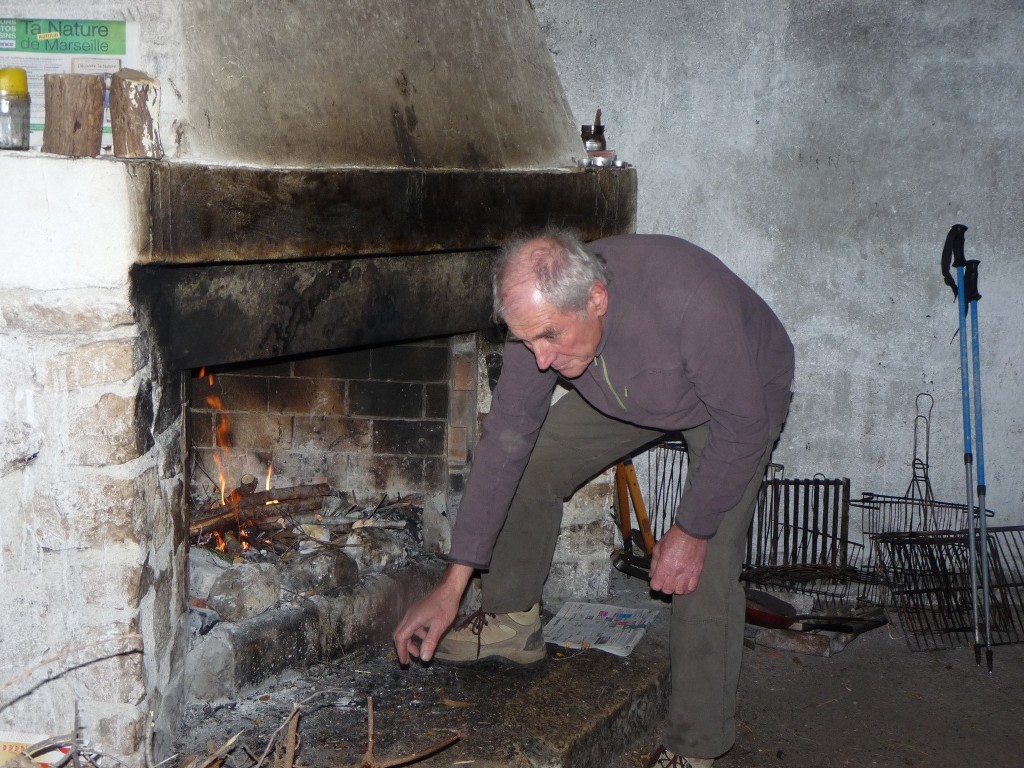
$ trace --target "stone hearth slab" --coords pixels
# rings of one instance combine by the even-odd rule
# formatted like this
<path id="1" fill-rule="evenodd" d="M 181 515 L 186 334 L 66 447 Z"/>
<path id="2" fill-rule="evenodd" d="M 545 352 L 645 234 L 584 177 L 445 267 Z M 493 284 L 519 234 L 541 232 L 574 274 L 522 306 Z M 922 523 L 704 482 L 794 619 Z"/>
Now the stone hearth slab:
<path id="1" fill-rule="evenodd" d="M 298 731 L 302 739 L 301 763 L 308 768 L 359 765 L 367 745 L 369 697 L 374 699 L 375 755 L 381 761 L 414 754 L 459 732 L 461 740 L 442 752 L 414 764 L 426 768 L 459 765 L 487 768 L 603 768 L 620 764 L 625 753 L 651 742 L 667 708 L 669 681 L 667 604 L 651 598 L 644 582 L 615 575 L 607 602 L 625 607 L 661 608 L 658 618 L 629 657 L 621 658 L 598 651 L 560 651 L 549 646 L 549 660 L 536 670 L 509 669 L 494 665 L 459 667 L 414 664 L 402 669 L 388 641 L 367 644 L 332 662 L 313 665 L 307 673 L 273 685 L 266 685 L 221 706 L 192 705 L 186 714 L 184 735 L 176 748 L 183 754 L 206 753 L 208 743 L 219 746 L 238 731 L 245 731 L 239 740 L 258 753 L 289 715 L 293 704 L 304 702 Z M 552 614 L 559 606 L 546 606 Z"/>
<path id="2" fill-rule="evenodd" d="M 277 677 L 298 674 L 312 665 L 340 657 L 358 646 L 387 639 L 407 608 L 431 589 L 438 581 L 445 567 L 441 558 L 424 556 L 396 570 L 367 575 L 360 582 L 333 595 L 316 595 L 274 608 L 244 621 L 218 624 L 206 635 L 198 639 L 186 658 L 186 689 L 189 701 L 198 702 L 221 702 L 234 699 L 242 693 Z"/>

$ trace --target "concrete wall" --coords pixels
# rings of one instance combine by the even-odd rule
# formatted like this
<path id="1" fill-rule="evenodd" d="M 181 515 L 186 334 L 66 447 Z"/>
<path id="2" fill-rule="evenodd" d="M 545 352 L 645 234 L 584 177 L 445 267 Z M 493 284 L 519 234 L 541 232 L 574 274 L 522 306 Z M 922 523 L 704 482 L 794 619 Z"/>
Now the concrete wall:
<path id="1" fill-rule="evenodd" d="M 902 495 L 911 480 L 916 395 L 931 393 L 929 475 L 937 499 L 963 502 L 965 491 L 957 314 L 951 291 L 940 280 L 940 254 L 946 233 L 954 222 L 967 224 L 966 256 L 981 259 L 980 327 L 987 505 L 1003 524 L 1024 522 L 1022 333 L 1024 329 L 1024 239 L 1022 125 L 1024 6 L 1017 0 L 907 2 L 887 0 L 770 0 L 763 2 L 680 0 L 533 0 L 576 120 L 588 124 L 601 107 L 610 147 L 639 168 L 638 231 L 668 233 L 692 240 L 720 256 L 769 300 L 793 336 L 798 356 L 796 392 L 789 422 L 775 456 L 790 477 L 850 476 L 854 497 L 865 491 Z"/>

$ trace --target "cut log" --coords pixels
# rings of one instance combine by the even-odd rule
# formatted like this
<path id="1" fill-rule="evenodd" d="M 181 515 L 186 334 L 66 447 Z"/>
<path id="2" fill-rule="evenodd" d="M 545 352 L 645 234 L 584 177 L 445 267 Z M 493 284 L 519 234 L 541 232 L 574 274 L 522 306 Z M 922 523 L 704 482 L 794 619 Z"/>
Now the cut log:
<path id="1" fill-rule="evenodd" d="M 159 134 L 159 117 L 160 95 L 158 82 L 147 74 L 133 69 L 124 68 L 113 74 L 110 86 L 110 114 L 114 156 L 124 158 L 137 158 L 160 159 L 163 155 Z"/>
<path id="2" fill-rule="evenodd" d="M 298 486 L 255 493 L 244 497 L 235 505 L 228 507 L 222 507 L 223 511 L 191 523 L 189 527 L 189 535 L 194 536 L 204 533 L 220 530 L 226 527 L 304 512 L 315 511 L 322 508 L 324 497 L 330 494 L 330 486 L 325 483 L 311 486 Z M 297 497 L 276 499 L 272 496 L 287 496 L 294 493 Z"/>
<path id="3" fill-rule="evenodd" d="M 45 74 L 44 79 L 45 119 L 42 152 L 73 157 L 94 157 L 100 155 L 104 106 L 105 84 L 102 76 L 81 74 Z"/>
<path id="4" fill-rule="evenodd" d="M 271 489 L 266 491 L 255 492 L 239 500 L 239 509 L 247 509 L 263 506 L 269 501 L 281 501 L 312 498 L 322 498 L 331 494 L 331 485 L 324 483 L 305 485 Z"/>

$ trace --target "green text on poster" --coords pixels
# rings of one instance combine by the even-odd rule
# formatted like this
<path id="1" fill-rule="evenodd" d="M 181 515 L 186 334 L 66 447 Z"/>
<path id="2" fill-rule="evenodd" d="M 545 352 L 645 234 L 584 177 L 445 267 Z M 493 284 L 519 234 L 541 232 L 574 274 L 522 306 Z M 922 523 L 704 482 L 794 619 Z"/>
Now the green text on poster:
<path id="1" fill-rule="evenodd" d="M 57 19 L 0 19 L 0 51 L 24 53 L 81 54 L 123 56 L 126 52 L 126 21 L 63 20 Z"/>

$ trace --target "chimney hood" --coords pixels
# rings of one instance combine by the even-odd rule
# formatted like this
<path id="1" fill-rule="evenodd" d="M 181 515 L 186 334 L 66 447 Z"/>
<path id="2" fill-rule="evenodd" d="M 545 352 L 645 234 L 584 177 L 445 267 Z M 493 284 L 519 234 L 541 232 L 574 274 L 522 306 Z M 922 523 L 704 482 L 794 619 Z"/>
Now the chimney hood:
<path id="1" fill-rule="evenodd" d="M 166 109 L 161 122 L 168 159 L 139 165 L 137 177 L 146 205 L 148 237 L 138 257 L 135 282 L 173 364 L 189 367 L 386 341 L 408 334 L 408 320 L 397 324 L 377 310 L 404 299 L 451 306 L 418 328 L 434 334 L 468 332 L 488 325 L 490 256 L 508 237 L 546 226 L 574 227 L 587 240 L 635 229 L 636 179 L 635 169 L 580 167 L 575 161 L 586 154 L 529 0 L 292 0 L 282 3 L 245 0 L 187 0 L 170 11 L 184 45 L 171 75 L 163 78 Z M 187 329 L 203 328 L 213 313 L 258 320 L 272 306 L 277 317 L 231 348 Z M 316 308 L 310 331 L 297 328 L 290 296 Z M 378 321 L 360 324 L 360 314 L 372 308 Z M 324 322 L 345 312 L 351 322 Z"/>

